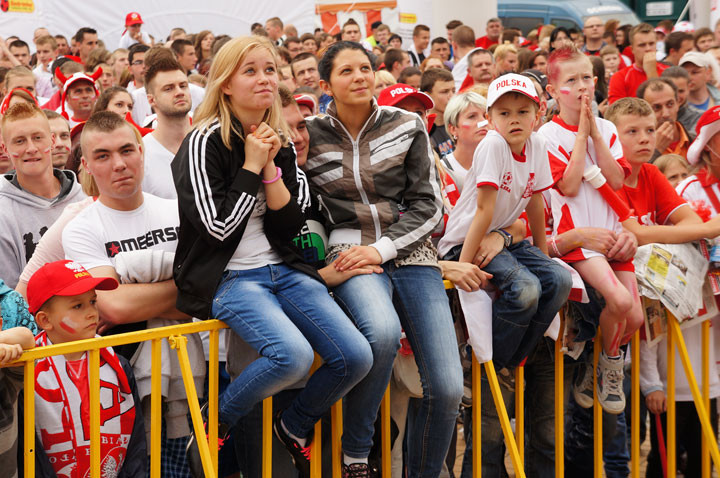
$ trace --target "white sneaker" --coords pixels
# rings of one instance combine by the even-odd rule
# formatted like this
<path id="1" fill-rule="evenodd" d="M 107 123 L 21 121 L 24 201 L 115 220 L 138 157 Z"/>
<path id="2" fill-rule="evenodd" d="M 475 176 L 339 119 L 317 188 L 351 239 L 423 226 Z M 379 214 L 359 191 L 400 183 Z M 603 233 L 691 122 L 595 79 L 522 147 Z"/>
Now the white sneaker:
<path id="1" fill-rule="evenodd" d="M 573 384 L 573 396 L 577 404 L 583 408 L 587 409 L 592 407 L 594 402 L 593 391 L 593 385 L 594 371 L 591 363 L 582 363 Z"/>
<path id="2" fill-rule="evenodd" d="M 622 352 L 621 350 L 619 358 L 610 359 L 603 351 L 600 355 L 598 362 L 597 373 L 598 378 L 597 385 L 598 400 L 604 411 L 613 414 L 619 414 L 624 411 L 626 402 L 623 390 L 624 369 L 623 368 L 624 361 Z"/>

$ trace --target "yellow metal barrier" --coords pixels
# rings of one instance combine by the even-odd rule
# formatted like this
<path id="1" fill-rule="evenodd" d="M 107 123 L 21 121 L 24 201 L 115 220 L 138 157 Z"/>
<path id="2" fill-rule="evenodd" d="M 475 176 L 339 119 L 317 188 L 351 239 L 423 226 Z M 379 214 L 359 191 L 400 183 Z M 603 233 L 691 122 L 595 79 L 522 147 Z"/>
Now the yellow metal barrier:
<path id="1" fill-rule="evenodd" d="M 555 478 L 564 478 L 564 379 L 564 356 L 562 350 L 562 346 L 565 323 L 564 308 L 560 312 L 561 323 L 558 338 L 555 342 L 555 393 L 554 397 L 555 403 L 554 411 L 555 415 Z"/>
<path id="2" fill-rule="evenodd" d="M 593 349 L 593 408 L 594 430 L 593 434 L 594 442 L 594 458 L 593 462 L 594 470 L 594 478 L 602 478 L 603 474 L 603 448 L 602 431 L 603 427 L 602 416 L 603 412 L 597 396 L 597 370 L 599 357 L 602 346 L 602 339 L 601 328 L 598 327 Z"/>
<path id="3" fill-rule="evenodd" d="M 639 437 L 640 429 L 640 394 L 639 385 L 640 339 L 639 330 L 633 334 L 631 345 L 631 367 L 631 424 L 631 474 L 632 478 L 640 478 L 640 470 L 639 466 L 640 456 L 640 441 Z"/>

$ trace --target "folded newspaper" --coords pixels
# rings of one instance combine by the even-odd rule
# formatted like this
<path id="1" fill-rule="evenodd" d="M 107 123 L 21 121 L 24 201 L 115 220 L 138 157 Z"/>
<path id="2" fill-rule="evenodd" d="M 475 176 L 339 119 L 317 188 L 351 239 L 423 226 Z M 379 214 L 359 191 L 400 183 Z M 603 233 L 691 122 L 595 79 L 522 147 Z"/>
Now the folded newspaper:
<path id="1" fill-rule="evenodd" d="M 648 244 L 638 248 L 634 259 L 634 263 L 640 295 L 652 299 L 658 300 L 681 322 L 695 317 L 703 307 L 703 289 L 709 264 L 700 252 L 691 244 Z"/>

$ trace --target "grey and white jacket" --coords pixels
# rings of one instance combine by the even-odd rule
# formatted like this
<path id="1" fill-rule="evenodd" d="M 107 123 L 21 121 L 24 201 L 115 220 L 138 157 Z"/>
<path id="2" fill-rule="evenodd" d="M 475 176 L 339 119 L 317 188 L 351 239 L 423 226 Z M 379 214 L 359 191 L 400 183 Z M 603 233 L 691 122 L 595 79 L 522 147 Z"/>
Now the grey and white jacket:
<path id="1" fill-rule="evenodd" d="M 307 118 L 310 135 L 309 155 L 305 168 L 313 197 L 318 201 L 329 232 L 329 247 L 340 244 L 369 245 L 378 249 L 383 261 L 405 258 L 423 246 L 442 218 L 442 203 L 438 176 L 428 134 L 419 116 L 394 107 L 380 106 L 373 99 L 373 111 L 355 140 L 337 118 L 334 102 L 329 106 L 326 116 Z"/>

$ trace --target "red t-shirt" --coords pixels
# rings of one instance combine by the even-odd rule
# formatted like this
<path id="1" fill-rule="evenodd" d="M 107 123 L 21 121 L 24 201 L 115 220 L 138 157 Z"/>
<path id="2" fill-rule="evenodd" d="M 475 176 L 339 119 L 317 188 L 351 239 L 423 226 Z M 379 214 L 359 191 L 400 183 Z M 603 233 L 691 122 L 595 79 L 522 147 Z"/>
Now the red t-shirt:
<path id="1" fill-rule="evenodd" d="M 667 179 L 656 166 L 647 163 L 642 165 L 636 187 L 630 187 L 625 185 L 618 193 L 629 205 L 634 210 L 633 215 L 643 225 L 664 225 L 672 214 L 680 207 L 686 205 L 686 201 L 678 195 Z"/>
<path id="2" fill-rule="evenodd" d="M 479 48 L 487 49 L 491 46 L 497 44 L 498 44 L 499 40 L 500 39 L 492 41 L 488 36 L 482 36 L 484 37 L 477 38 L 475 41 L 475 46 Z"/>
<path id="3" fill-rule="evenodd" d="M 609 86 L 608 99 L 609 105 L 620 99 L 626 97 L 635 97 L 637 88 L 648 78 L 644 71 L 634 64 L 616 72 L 611 78 Z M 657 62 L 657 72 L 659 76 L 668 66 Z"/>

